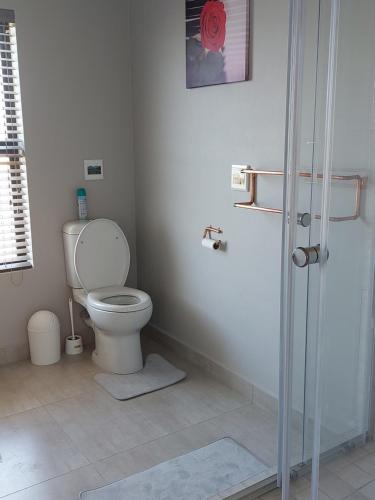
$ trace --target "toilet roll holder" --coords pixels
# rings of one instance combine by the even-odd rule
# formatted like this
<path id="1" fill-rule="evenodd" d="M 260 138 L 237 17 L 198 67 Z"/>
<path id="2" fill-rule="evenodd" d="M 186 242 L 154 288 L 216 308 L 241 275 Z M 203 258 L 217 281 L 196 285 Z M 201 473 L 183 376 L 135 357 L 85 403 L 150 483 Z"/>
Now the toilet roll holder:
<path id="1" fill-rule="evenodd" d="M 218 234 L 223 234 L 223 230 L 219 227 L 214 227 L 211 225 L 205 228 L 203 235 L 203 239 L 207 239 L 213 240 L 211 232 Z M 215 243 L 215 249 L 219 249 L 222 244 L 222 241 L 220 240 L 216 240 Z"/>

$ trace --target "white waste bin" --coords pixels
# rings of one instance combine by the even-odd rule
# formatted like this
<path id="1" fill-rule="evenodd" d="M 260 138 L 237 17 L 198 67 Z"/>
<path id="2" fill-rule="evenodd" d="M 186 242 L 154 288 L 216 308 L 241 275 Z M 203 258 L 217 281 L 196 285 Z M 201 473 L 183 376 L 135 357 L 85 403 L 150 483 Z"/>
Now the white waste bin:
<path id="1" fill-rule="evenodd" d="M 32 364 L 37 365 L 48 365 L 56 363 L 60 360 L 61 352 L 60 325 L 58 317 L 53 313 L 49 311 L 39 311 L 33 314 L 28 323 L 28 332 L 31 360 Z"/>

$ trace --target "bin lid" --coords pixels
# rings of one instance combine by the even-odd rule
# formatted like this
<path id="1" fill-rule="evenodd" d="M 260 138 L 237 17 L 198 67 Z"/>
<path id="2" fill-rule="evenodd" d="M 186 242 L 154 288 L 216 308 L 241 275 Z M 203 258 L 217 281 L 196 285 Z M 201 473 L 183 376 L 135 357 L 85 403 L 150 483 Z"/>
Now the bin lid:
<path id="1" fill-rule="evenodd" d="M 47 333 L 51 331 L 55 331 L 60 329 L 60 323 L 58 317 L 53 312 L 46 310 L 42 310 L 33 314 L 29 320 L 27 328 L 28 328 L 28 331 L 43 333 Z"/>

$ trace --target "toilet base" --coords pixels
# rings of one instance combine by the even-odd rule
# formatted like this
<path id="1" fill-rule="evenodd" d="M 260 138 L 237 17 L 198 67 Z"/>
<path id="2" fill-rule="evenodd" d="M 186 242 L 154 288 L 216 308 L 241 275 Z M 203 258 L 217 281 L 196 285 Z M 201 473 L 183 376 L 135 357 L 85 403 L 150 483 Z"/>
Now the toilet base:
<path id="1" fill-rule="evenodd" d="M 111 332 L 107 332 L 94 327 L 95 337 L 95 349 L 92 354 L 92 358 L 95 364 L 102 369 L 111 373 L 120 374 L 128 374 L 140 371 L 143 367 L 143 363 L 140 339 L 140 331 L 136 331 L 122 335 L 117 335 Z"/>

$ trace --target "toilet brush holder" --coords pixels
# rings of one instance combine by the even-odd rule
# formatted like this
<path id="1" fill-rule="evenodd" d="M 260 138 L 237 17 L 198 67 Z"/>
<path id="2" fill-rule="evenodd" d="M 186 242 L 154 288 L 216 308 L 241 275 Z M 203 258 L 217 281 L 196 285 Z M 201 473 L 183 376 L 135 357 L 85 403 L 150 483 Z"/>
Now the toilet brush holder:
<path id="1" fill-rule="evenodd" d="M 65 351 L 67 355 L 72 355 L 81 354 L 83 351 L 83 346 L 82 337 L 75 334 L 74 326 L 73 311 L 73 301 L 71 297 L 69 297 L 69 307 L 71 326 L 71 336 L 66 337 L 65 342 Z"/>
<path id="2" fill-rule="evenodd" d="M 82 337 L 77 335 L 74 337 L 70 336 L 66 337 L 65 342 L 65 351 L 67 355 L 73 355 L 80 354 L 83 352 L 83 348 Z"/>

